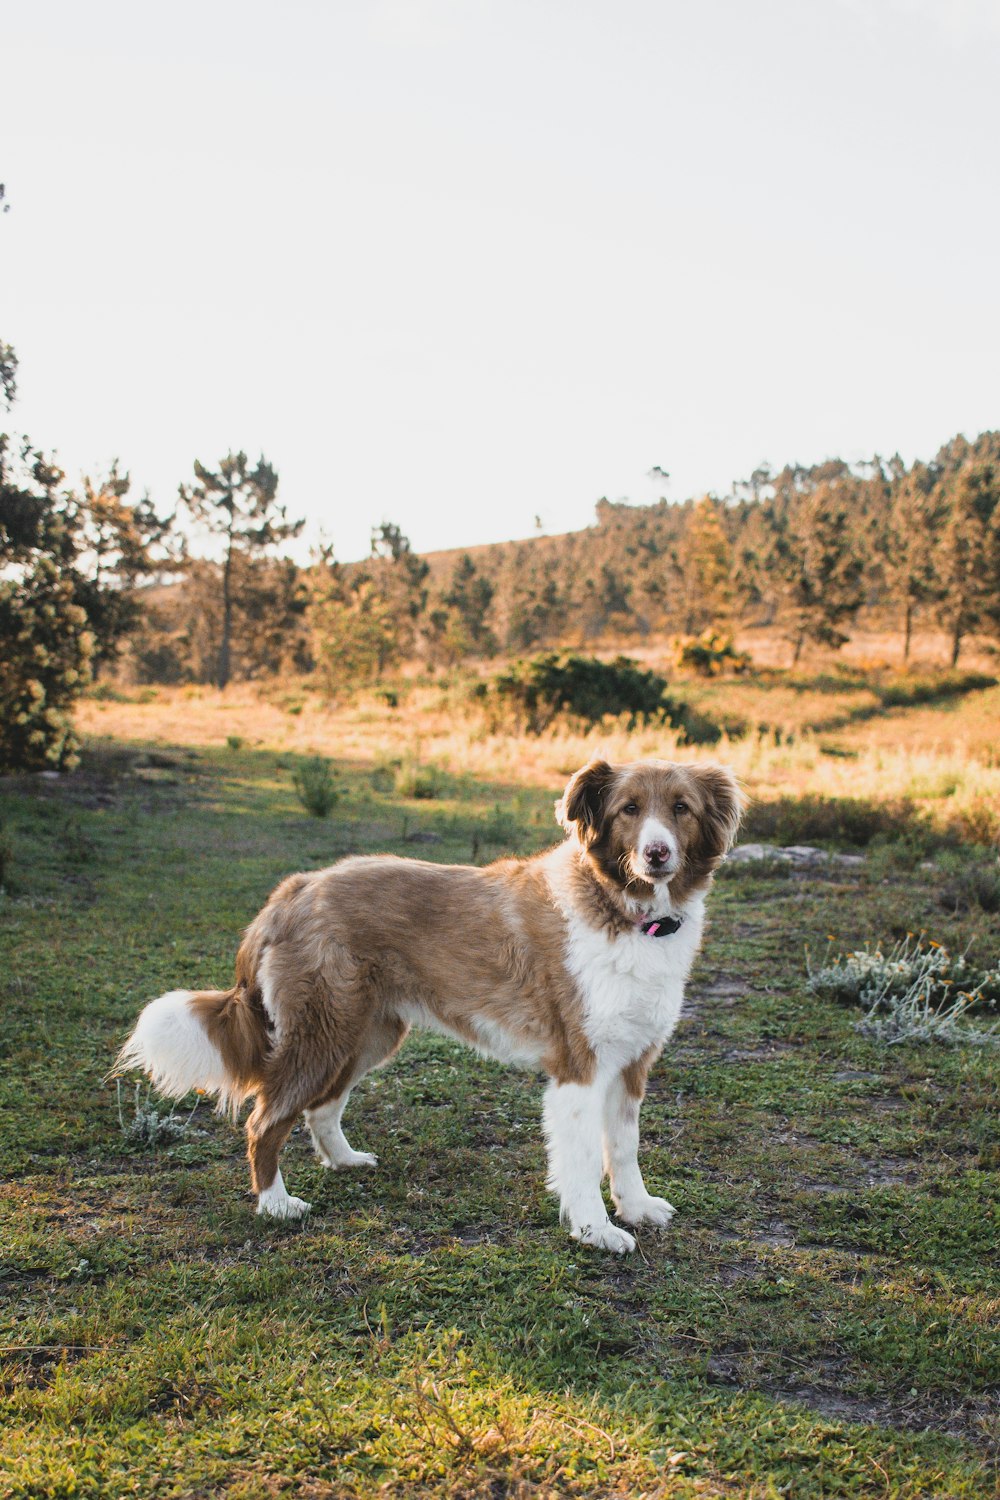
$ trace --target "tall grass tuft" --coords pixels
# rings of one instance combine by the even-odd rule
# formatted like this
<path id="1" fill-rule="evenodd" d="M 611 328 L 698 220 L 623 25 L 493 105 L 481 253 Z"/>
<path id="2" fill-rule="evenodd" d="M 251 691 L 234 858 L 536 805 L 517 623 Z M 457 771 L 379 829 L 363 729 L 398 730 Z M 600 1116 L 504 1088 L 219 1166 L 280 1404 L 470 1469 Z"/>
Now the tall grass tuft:
<path id="1" fill-rule="evenodd" d="M 293 781 L 298 798 L 304 809 L 311 815 L 318 818 L 326 818 L 339 800 L 340 793 L 335 783 L 330 761 L 322 757 L 315 757 L 301 763 L 293 772 Z"/>

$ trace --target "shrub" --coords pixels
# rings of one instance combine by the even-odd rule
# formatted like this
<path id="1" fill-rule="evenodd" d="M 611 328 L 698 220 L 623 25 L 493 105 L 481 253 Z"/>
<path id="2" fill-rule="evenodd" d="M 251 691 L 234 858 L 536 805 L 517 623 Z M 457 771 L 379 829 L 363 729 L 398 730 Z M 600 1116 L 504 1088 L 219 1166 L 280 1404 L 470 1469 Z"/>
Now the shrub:
<path id="1" fill-rule="evenodd" d="M 630 728 L 641 720 L 659 720 L 681 730 L 683 737 L 693 744 L 713 744 L 721 738 L 721 728 L 693 706 L 665 696 L 666 678 L 640 667 L 634 660 L 621 656 L 608 663 L 593 657 L 551 653 L 516 663 L 508 672 L 497 675 L 490 683 L 477 683 L 472 696 L 492 703 L 515 719 L 518 728 L 529 734 L 540 734 L 562 713 L 593 725 L 607 715 L 628 716 Z"/>
<path id="2" fill-rule="evenodd" d="M 73 585 L 50 558 L 42 558 L 21 579 L 0 581 L 0 638 L 4 643 L 0 661 L 0 771 L 49 768 L 72 769 L 78 762 L 78 744 L 69 715 L 70 708 L 90 680 L 94 641 L 83 608 L 75 602 Z"/>
<path id="3" fill-rule="evenodd" d="M 401 765 L 401 761 L 390 761 L 380 760 L 374 767 L 370 774 L 369 779 L 372 788 L 379 793 L 392 793 L 395 789 L 396 775 Z"/>
<path id="4" fill-rule="evenodd" d="M 812 793 L 797 797 L 786 796 L 767 801 L 755 801 L 746 814 L 743 835 L 746 841 L 774 842 L 782 845 L 825 841 L 865 848 L 875 839 L 919 841 L 925 849 L 930 846 L 933 836 L 924 816 L 909 799 L 891 799 L 877 802 L 856 798 L 829 798 Z"/>
<path id="5" fill-rule="evenodd" d="M 709 716 L 692 705 L 673 698 L 666 698 L 664 702 L 663 711 L 664 719 L 673 727 L 681 731 L 681 737 L 684 742 L 691 745 L 715 745 L 721 739 L 724 729 Z M 738 732 L 741 726 L 732 725 L 727 727 L 727 732 Z"/>
<path id="6" fill-rule="evenodd" d="M 860 1004 L 866 1012 L 857 1029 L 887 1043 L 928 1040 L 967 1042 L 975 1044 L 1000 1043 L 1000 1032 L 996 1024 L 987 1027 L 962 1024 L 967 1012 L 980 1005 L 995 1008 L 1000 1000 L 1000 967 L 985 971 L 975 969 L 964 955 L 952 955 L 945 947 L 910 933 L 885 954 L 880 947 L 851 951 L 815 970 L 808 966 L 808 987 L 818 996 L 842 1004 Z"/>
<path id="7" fill-rule="evenodd" d="M 1000 864 L 995 860 L 990 862 L 972 861 L 954 864 L 952 877 L 943 888 L 940 895 L 941 905 L 957 913 L 979 909 L 988 914 L 994 915 L 1000 912 Z"/>
<path id="8" fill-rule="evenodd" d="M 997 846 L 1000 842 L 1000 817 L 995 798 L 979 795 L 949 813 L 946 824 L 948 835 L 963 843 Z"/>
<path id="9" fill-rule="evenodd" d="M 151 1102 L 151 1088 L 148 1084 L 143 1098 L 141 1082 L 136 1084 L 132 1106 L 132 1118 L 126 1119 L 123 1107 L 121 1080 L 116 1083 L 117 1091 L 118 1117 L 121 1131 L 126 1140 L 141 1147 L 152 1148 L 178 1140 L 186 1133 L 198 1105 L 198 1099 L 186 1118 L 178 1118 L 175 1113 L 176 1105 L 172 1105 L 169 1112 L 161 1114 Z"/>
<path id="10" fill-rule="evenodd" d="M 471 856 L 474 863 L 478 857 L 481 847 L 488 846 L 513 852 L 517 849 L 523 836 L 520 824 L 515 816 L 499 804 L 495 804 L 489 815 L 479 821 L 473 826 L 471 841 Z"/>
<path id="11" fill-rule="evenodd" d="M 748 653 L 739 651 L 735 647 L 732 635 L 714 631 L 709 628 L 696 638 L 680 644 L 677 651 L 676 662 L 679 667 L 686 668 L 706 677 L 715 677 L 727 672 L 741 674 L 752 669 L 752 659 Z"/>
<path id="12" fill-rule="evenodd" d="M 301 763 L 293 772 L 293 782 L 300 802 L 306 811 L 318 819 L 327 817 L 339 799 L 340 793 L 335 784 L 330 762 L 322 757 L 315 757 Z"/>
<path id="13" fill-rule="evenodd" d="M 441 795 L 443 788 L 443 779 L 439 768 L 431 764 L 422 764 L 416 755 L 412 754 L 405 757 L 395 771 L 394 780 L 394 790 L 398 795 L 419 800 L 433 800 Z"/>
<path id="14" fill-rule="evenodd" d="M 633 717 L 656 715 L 662 711 L 666 679 L 653 672 L 641 669 L 630 658 L 620 657 L 609 663 L 597 659 L 572 655 L 545 654 L 526 662 L 517 662 L 510 671 L 495 678 L 493 686 L 501 700 L 506 700 L 524 713 L 528 732 L 539 733 L 560 713 L 568 713 L 595 724 L 606 714 L 629 714 Z"/>

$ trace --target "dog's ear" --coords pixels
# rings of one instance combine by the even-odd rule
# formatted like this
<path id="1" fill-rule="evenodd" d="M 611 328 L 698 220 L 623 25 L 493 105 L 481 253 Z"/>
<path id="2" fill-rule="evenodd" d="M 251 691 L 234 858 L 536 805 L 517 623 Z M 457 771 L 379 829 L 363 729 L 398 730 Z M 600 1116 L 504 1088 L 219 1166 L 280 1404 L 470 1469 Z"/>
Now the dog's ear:
<path id="1" fill-rule="evenodd" d="M 735 842 L 746 800 L 733 773 L 729 768 L 717 765 L 704 765 L 689 767 L 705 797 L 705 811 L 702 819 L 701 854 L 715 864 L 719 863 Z"/>
<path id="2" fill-rule="evenodd" d="M 603 816 L 603 800 L 615 777 L 615 770 L 608 762 L 599 759 L 591 762 L 571 778 L 562 797 L 555 804 L 556 819 L 568 833 L 576 829 L 584 844 L 592 842 L 595 837 Z"/>

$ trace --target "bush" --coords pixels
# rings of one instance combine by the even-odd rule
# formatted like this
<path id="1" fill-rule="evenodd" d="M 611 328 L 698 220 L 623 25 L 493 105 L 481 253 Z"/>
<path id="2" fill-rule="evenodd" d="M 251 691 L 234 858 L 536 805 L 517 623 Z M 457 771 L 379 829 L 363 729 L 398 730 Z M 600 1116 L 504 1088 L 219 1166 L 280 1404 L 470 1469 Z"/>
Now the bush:
<path id="1" fill-rule="evenodd" d="M 716 745 L 723 735 L 723 728 L 709 716 L 690 704 L 673 698 L 666 698 L 664 702 L 663 712 L 665 720 L 673 727 L 681 731 L 681 737 L 684 742 L 691 745 Z M 731 733 L 742 726 L 727 726 L 727 731 Z"/>
<path id="2" fill-rule="evenodd" d="M 116 1082 L 118 1115 L 121 1132 L 127 1141 L 140 1147 L 151 1149 L 177 1141 L 185 1135 L 198 1105 L 198 1099 L 187 1117 L 179 1118 L 176 1114 L 176 1105 L 172 1105 L 168 1113 L 161 1114 L 151 1102 L 151 1086 L 147 1085 L 143 1097 L 141 1083 L 136 1083 L 132 1107 L 132 1118 L 127 1120 L 123 1106 L 121 1079 Z"/>
<path id="3" fill-rule="evenodd" d="M 339 799 L 340 793 L 335 784 L 330 762 L 322 757 L 315 757 L 301 763 L 293 772 L 293 781 L 299 800 L 306 811 L 318 819 L 327 817 Z"/>
<path id="4" fill-rule="evenodd" d="M 407 755 L 395 771 L 394 780 L 394 790 L 400 796 L 421 800 L 434 800 L 441 795 L 443 788 L 443 780 L 440 770 L 432 764 L 422 764 L 416 755 Z"/>
<path id="5" fill-rule="evenodd" d="M 752 669 L 752 659 L 748 653 L 736 650 L 732 636 L 708 629 L 697 637 L 679 645 L 675 661 L 679 667 L 692 670 L 705 677 L 715 677 L 727 672 L 741 674 Z"/>
<path id="6" fill-rule="evenodd" d="M 797 797 L 782 797 L 767 801 L 754 801 L 745 817 L 743 837 L 747 841 L 773 842 L 782 845 L 826 841 L 865 848 L 876 839 L 918 841 L 925 850 L 933 843 L 933 835 L 922 813 L 907 798 L 875 802 L 856 798 L 828 798 L 813 793 Z"/>
<path id="7" fill-rule="evenodd" d="M 516 663 L 509 671 L 473 688 L 473 697 L 492 702 L 516 720 L 518 728 L 529 734 L 540 734 L 562 713 L 593 725 L 607 715 L 628 715 L 631 728 L 640 720 L 659 720 L 681 730 L 685 739 L 694 744 L 715 744 L 723 732 L 710 718 L 688 704 L 666 697 L 667 680 L 659 674 L 642 668 L 632 659 L 621 656 L 608 663 L 593 657 L 551 653 Z"/>
<path id="8" fill-rule="evenodd" d="M 528 732 L 539 733 L 560 713 L 568 713 L 595 724 L 605 715 L 654 716 L 662 711 L 666 679 L 653 672 L 641 669 L 630 658 L 620 657 L 609 663 L 597 659 L 570 655 L 547 654 L 515 665 L 510 672 L 496 676 L 493 686 L 500 699 L 508 701 L 525 715 Z"/>
<path id="9" fill-rule="evenodd" d="M 851 951 L 816 970 L 808 969 L 808 986 L 816 995 L 840 1004 L 860 1004 L 866 1012 L 857 1029 L 885 1043 L 934 1040 L 981 1044 L 1000 1043 L 998 1027 L 960 1025 L 967 1012 L 976 1006 L 995 1007 L 1000 999 L 1000 968 L 977 972 L 963 955 L 953 955 L 941 945 L 910 934 L 885 954 L 880 948 Z"/>
<path id="10" fill-rule="evenodd" d="M 1000 865 L 996 860 L 986 862 L 978 861 L 956 863 L 952 865 L 953 875 L 940 893 L 940 903 L 946 908 L 956 913 L 971 911 L 977 908 L 985 913 L 992 915 L 1000 913 Z"/>
<path id="11" fill-rule="evenodd" d="M 401 761 L 392 761 L 380 760 L 370 773 L 369 780 L 372 787 L 376 792 L 387 794 L 395 791 L 396 775 L 401 765 Z"/>
<path id="12" fill-rule="evenodd" d="M 487 846 L 512 852 L 516 851 L 523 837 L 521 826 L 514 814 L 497 803 L 488 815 L 473 825 L 471 839 L 471 856 L 474 863 L 477 859 L 481 848 Z"/>
<path id="13" fill-rule="evenodd" d="M 0 771 L 53 768 L 72 769 L 78 762 L 78 744 L 69 715 L 70 707 L 90 681 L 93 640 L 83 608 L 75 602 L 73 585 L 50 558 L 42 558 L 21 579 L 0 581 L 0 640 L 4 642 L 0 663 Z"/>

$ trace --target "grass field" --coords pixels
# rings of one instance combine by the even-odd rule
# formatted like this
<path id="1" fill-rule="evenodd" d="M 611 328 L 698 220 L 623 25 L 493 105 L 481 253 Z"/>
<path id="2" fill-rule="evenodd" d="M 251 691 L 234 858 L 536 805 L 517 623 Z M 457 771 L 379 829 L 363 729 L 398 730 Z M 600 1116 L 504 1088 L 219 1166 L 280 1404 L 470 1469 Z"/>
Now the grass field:
<path id="1" fill-rule="evenodd" d="M 877 1044 L 856 1032 L 857 1012 L 819 1001 L 805 986 L 805 948 L 815 956 L 920 930 L 988 965 L 1000 949 L 992 836 L 1000 797 L 1000 688 L 887 709 L 864 683 L 761 681 L 702 690 L 769 727 L 710 752 L 738 767 L 756 801 L 747 836 L 849 845 L 867 858 L 800 869 L 773 860 L 723 869 L 683 1024 L 654 1073 L 644 1115 L 644 1173 L 679 1210 L 667 1233 L 640 1232 L 640 1252 L 623 1263 L 568 1242 L 545 1189 L 538 1081 L 484 1061 L 440 1038 L 420 1037 L 353 1096 L 347 1134 L 381 1159 L 374 1174 L 324 1173 L 297 1130 L 282 1158 L 287 1184 L 315 1205 L 302 1225 L 258 1221 L 248 1191 L 241 1134 L 200 1104 L 184 1129 L 163 1130 L 164 1104 L 138 1096 L 146 1127 L 158 1112 L 161 1140 L 137 1136 L 135 1086 L 105 1081 L 116 1047 L 145 999 L 175 985 L 227 986 L 239 933 L 281 875 L 355 851 L 381 849 L 452 862 L 544 847 L 555 833 L 551 804 L 567 773 L 596 750 L 706 758 L 657 731 L 614 726 L 513 741 L 466 713 L 456 684 L 407 685 L 396 708 L 374 693 L 331 711 L 293 685 L 270 697 L 188 691 L 89 699 L 81 716 L 89 747 L 74 777 L 7 781 L 0 789 L 6 871 L 0 912 L 4 1012 L 0 1042 L 0 1496 L 506 1496 L 987 1497 L 998 1493 L 1000 1050 Z M 309 819 L 297 802 L 291 776 L 304 753 L 332 755 L 342 796 L 328 821 Z"/>

